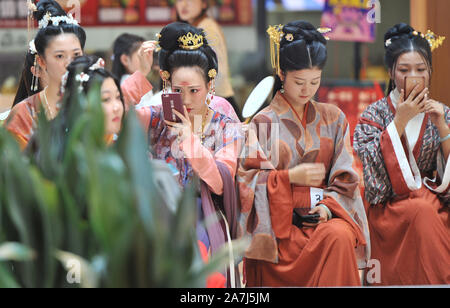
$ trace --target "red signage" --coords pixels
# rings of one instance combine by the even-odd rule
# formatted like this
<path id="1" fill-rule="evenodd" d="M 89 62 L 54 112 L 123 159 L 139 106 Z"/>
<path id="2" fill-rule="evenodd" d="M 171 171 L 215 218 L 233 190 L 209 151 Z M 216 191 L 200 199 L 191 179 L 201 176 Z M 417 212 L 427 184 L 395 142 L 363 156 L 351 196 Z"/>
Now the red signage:
<path id="1" fill-rule="evenodd" d="M 175 20 L 176 15 L 173 7 L 169 5 L 167 0 L 68 0 L 60 0 L 59 2 L 67 12 L 72 14 L 80 23 L 83 27 L 96 26 L 135 26 L 164 25 Z M 252 4 L 252 0 L 223 0 L 221 5 L 211 9 L 212 15 L 219 23 L 227 25 L 251 25 L 253 13 Z M 27 5 L 25 0 L 0 0 L 0 28 L 27 28 Z"/>

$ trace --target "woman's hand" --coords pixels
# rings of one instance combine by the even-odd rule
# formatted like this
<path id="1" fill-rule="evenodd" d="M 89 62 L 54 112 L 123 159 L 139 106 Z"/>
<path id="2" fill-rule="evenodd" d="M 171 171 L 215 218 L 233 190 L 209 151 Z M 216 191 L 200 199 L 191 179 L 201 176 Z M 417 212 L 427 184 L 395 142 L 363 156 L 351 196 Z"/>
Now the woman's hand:
<path id="1" fill-rule="evenodd" d="M 323 163 L 303 163 L 289 170 L 289 179 L 291 184 L 302 186 L 309 186 L 316 187 L 320 186 L 325 178 L 326 172 L 325 167 Z"/>
<path id="2" fill-rule="evenodd" d="M 152 67 L 153 61 L 153 53 L 156 48 L 157 42 L 155 41 L 144 41 L 138 51 L 139 63 L 139 68 L 138 70 L 145 76 L 147 76 L 150 72 Z"/>
<path id="3" fill-rule="evenodd" d="M 430 99 L 429 98 L 426 102 L 425 108 L 425 112 L 428 113 L 433 124 L 439 128 L 441 127 L 445 127 L 447 126 L 445 118 L 445 112 L 444 105 L 434 100 Z"/>
<path id="4" fill-rule="evenodd" d="M 317 206 L 313 208 L 308 214 L 314 214 L 318 213 L 320 216 L 317 223 L 308 223 L 304 222 L 303 225 L 303 226 L 308 227 L 315 227 L 321 223 L 324 223 L 328 221 L 328 214 L 326 209 L 322 206 Z"/>
<path id="5" fill-rule="evenodd" d="M 192 135 L 192 124 L 190 120 L 186 106 L 183 106 L 184 110 L 184 115 L 183 115 L 176 110 L 172 109 L 173 113 L 180 118 L 182 122 L 180 123 L 173 122 L 167 121 L 165 119 L 165 122 L 169 127 L 175 134 L 178 134 L 180 142 L 182 142 L 186 139 Z"/>
<path id="6" fill-rule="evenodd" d="M 400 136 L 403 135 L 405 128 L 409 121 L 420 113 L 425 112 L 426 108 L 426 102 L 428 99 L 428 88 L 425 88 L 418 96 L 418 84 L 413 90 L 405 102 L 404 99 L 404 90 L 401 90 L 400 99 L 394 120 L 398 131 Z"/>

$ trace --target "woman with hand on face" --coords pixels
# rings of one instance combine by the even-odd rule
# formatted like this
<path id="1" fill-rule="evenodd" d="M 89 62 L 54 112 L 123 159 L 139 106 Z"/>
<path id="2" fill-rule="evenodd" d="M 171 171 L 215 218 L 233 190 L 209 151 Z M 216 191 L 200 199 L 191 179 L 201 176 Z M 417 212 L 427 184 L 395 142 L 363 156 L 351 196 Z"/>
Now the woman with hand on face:
<path id="1" fill-rule="evenodd" d="M 450 284 L 450 230 L 449 207 L 450 201 L 449 180 L 450 172 L 448 160 L 450 152 L 450 109 L 429 97 L 429 91 L 432 68 L 432 49 L 437 48 L 438 37 L 430 34 L 424 35 L 405 24 L 398 24 L 388 30 L 385 36 L 385 59 L 391 78 L 387 97 L 369 106 L 362 114 L 354 134 L 354 148 L 363 164 L 365 187 L 365 196 L 370 205 L 368 212 L 372 246 L 372 257 L 380 261 L 381 269 L 381 285 L 399 285 Z M 425 87 L 422 92 L 417 85 L 406 98 L 405 80 L 408 77 L 423 77 Z"/>
<path id="2" fill-rule="evenodd" d="M 30 44 L 30 48 L 29 52 L 34 56 L 34 67 L 35 73 L 27 74 L 32 69 L 26 65 L 21 83 L 25 85 L 19 87 L 20 93 L 17 93 L 16 97 L 27 97 L 28 90 L 24 86 L 34 87 L 30 90 L 35 94 L 27 98 L 14 106 L 6 122 L 6 127 L 18 141 L 22 149 L 25 148 L 28 142 L 37 126 L 37 113 L 43 108 L 48 119 L 53 119 L 57 114 L 59 109 L 58 105 L 61 79 L 66 71 L 66 66 L 76 57 L 82 55 L 86 39 L 86 35 L 84 31 L 73 18 L 71 15 L 67 15 L 58 3 L 52 0 L 41 0 L 37 5 L 33 13 L 34 19 L 38 21 L 39 25 L 39 30 L 35 38 Z M 37 79 L 32 83 L 33 75 L 36 76 L 40 71 L 44 72 L 47 80 L 47 86 L 40 91 L 36 93 L 39 87 L 39 82 Z"/>
<path id="3" fill-rule="evenodd" d="M 349 136 L 349 125 L 342 111 L 332 105 L 315 102 L 313 98 L 319 88 L 327 54 L 325 37 L 308 22 L 296 21 L 283 26 L 270 27 L 268 31 L 274 47 L 272 51 L 272 62 L 277 71 L 273 102 L 254 117 L 250 125 L 247 141 L 248 155 L 241 161 L 238 171 L 238 178 L 241 201 L 241 228 L 252 236 L 252 242 L 245 254 L 245 267 L 248 287 L 321 286 L 356 286 L 361 284 L 357 265 L 364 266 L 369 254 L 367 221 L 358 187 L 359 178 L 353 167 L 353 159 Z M 318 214 L 317 220 L 304 220 L 299 224 L 300 216 Z"/>
<path id="4" fill-rule="evenodd" d="M 139 55 L 138 52 L 145 40 L 142 37 L 127 33 L 124 33 L 117 38 L 114 43 L 113 48 L 113 62 L 112 73 L 118 78 L 121 83 L 138 70 L 140 65 Z"/>
<path id="5" fill-rule="evenodd" d="M 200 224 L 196 227 L 201 250 L 214 253 L 227 241 L 228 235 L 232 238 L 236 238 L 237 206 L 236 202 L 226 202 L 234 198 L 234 179 L 242 138 L 239 134 L 238 123 L 209 107 L 218 67 L 216 54 L 209 45 L 203 31 L 185 23 L 175 22 L 162 29 L 158 43 L 161 49 L 159 53 L 159 62 L 161 69 L 161 74 L 166 90 L 170 86 L 172 92 L 181 94 L 184 112 L 180 113 L 173 109 L 173 113 L 180 119 L 179 123 L 164 120 L 163 106 L 148 106 L 137 110 L 138 117 L 144 126 L 153 154 L 153 158 L 163 160 L 177 170 L 176 176 L 181 187 L 186 187 L 196 178 L 200 178 L 200 185 L 195 186 L 199 193 L 199 222 L 212 213 L 218 216 L 221 223 L 210 224 L 205 228 Z M 223 198 L 224 206 L 222 210 L 227 219 L 222 220 L 221 216 L 211 205 L 211 194 Z M 230 235 L 224 230 L 225 220 L 229 225 Z M 219 285 L 224 286 L 225 279 L 222 275 L 223 281 Z"/>

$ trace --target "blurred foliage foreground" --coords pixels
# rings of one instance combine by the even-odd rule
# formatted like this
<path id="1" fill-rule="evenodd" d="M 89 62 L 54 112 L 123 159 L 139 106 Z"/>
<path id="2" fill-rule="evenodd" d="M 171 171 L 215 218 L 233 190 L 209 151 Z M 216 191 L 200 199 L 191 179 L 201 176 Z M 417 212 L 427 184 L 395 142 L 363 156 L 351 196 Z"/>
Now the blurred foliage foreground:
<path id="1" fill-rule="evenodd" d="M 120 136 L 113 146 L 106 145 L 104 139 L 104 120 L 100 96 L 100 81 L 97 81 L 87 96 L 77 92 L 72 98 L 65 97 L 58 117 L 48 123 L 42 110 L 39 115 L 39 129 L 33 141 L 35 150 L 22 153 L 15 141 L 4 128 L 0 126 L 0 287 L 204 287 L 207 275 L 223 267 L 227 260 L 225 249 L 205 265 L 198 251 L 195 229 L 197 208 L 195 191 L 193 187 L 181 192 L 170 171 L 165 164 L 149 160 L 146 138 L 133 110 L 126 115 Z"/>

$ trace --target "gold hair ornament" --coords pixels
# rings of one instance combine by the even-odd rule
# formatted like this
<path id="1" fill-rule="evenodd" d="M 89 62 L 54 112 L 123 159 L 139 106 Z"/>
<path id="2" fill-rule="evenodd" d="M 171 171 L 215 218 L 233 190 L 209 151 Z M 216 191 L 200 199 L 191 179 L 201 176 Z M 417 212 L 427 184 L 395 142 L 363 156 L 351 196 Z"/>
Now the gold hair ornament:
<path id="1" fill-rule="evenodd" d="M 194 34 L 190 32 L 186 33 L 188 34 L 182 36 L 178 38 L 178 42 L 180 43 L 179 47 L 185 50 L 195 50 L 201 47 L 204 43 L 204 39 L 203 35 Z"/>
<path id="2" fill-rule="evenodd" d="M 280 68 L 280 43 L 284 35 L 283 30 L 283 25 L 277 25 L 273 26 L 269 26 L 267 30 L 270 39 L 270 43 L 271 61 L 272 66 L 276 71 L 277 76 L 281 73 Z"/>
<path id="3" fill-rule="evenodd" d="M 444 36 L 439 36 L 432 32 L 433 31 L 428 30 L 427 33 L 426 35 L 425 33 L 425 40 L 426 38 L 428 42 L 432 51 L 433 51 L 443 45 L 445 38 Z"/>
<path id="4" fill-rule="evenodd" d="M 271 62 L 272 66 L 276 71 L 278 75 L 281 73 L 280 64 L 280 43 L 283 37 L 290 42 L 294 41 L 294 35 L 290 33 L 285 34 L 283 31 L 283 25 L 277 25 L 273 26 L 269 26 L 267 30 L 270 39 L 271 53 Z M 330 38 L 324 35 L 324 34 L 331 32 L 333 29 L 325 27 L 321 27 L 316 30 L 322 34 L 327 41 Z"/>

